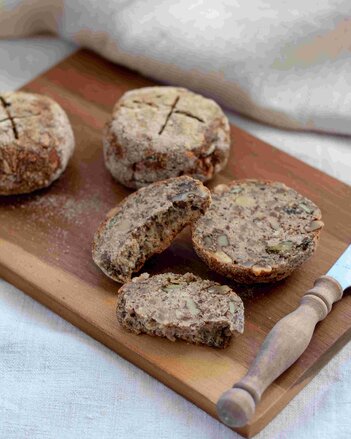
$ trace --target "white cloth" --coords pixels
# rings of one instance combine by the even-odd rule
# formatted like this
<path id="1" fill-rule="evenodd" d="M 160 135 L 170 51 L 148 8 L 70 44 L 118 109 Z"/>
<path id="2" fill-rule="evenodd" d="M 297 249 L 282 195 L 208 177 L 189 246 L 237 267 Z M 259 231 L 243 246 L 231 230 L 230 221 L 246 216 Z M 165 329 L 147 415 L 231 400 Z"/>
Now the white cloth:
<path id="1" fill-rule="evenodd" d="M 316 1 L 296 0 L 165 0 L 161 1 L 149 0 L 30 0 L 3 0 L 0 4 L 0 37 L 21 36 L 47 30 L 59 33 L 62 37 L 91 48 L 106 57 L 162 81 L 186 86 L 215 98 L 228 108 L 274 125 L 296 129 L 304 129 L 351 135 L 351 0 L 322 0 Z"/>
<path id="2" fill-rule="evenodd" d="M 189 402 L 71 325 L 10 285 L 0 281 L 0 439 L 7 439 L 229 439 L 240 439 L 240 437 Z M 258 439 L 349 439 L 351 428 L 351 345 L 349 345 L 285 408 L 263 432 L 255 437 Z"/>

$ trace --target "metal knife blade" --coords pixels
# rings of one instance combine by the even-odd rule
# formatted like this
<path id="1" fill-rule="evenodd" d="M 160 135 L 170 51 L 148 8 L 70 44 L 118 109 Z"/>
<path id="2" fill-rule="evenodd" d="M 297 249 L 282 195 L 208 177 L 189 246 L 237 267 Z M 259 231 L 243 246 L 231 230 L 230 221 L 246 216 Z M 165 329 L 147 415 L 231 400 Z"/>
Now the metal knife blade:
<path id="1" fill-rule="evenodd" d="M 327 275 L 332 277 L 338 281 L 341 285 L 344 291 L 347 287 L 351 287 L 351 244 L 350 244 L 330 269 L 327 274 Z"/>

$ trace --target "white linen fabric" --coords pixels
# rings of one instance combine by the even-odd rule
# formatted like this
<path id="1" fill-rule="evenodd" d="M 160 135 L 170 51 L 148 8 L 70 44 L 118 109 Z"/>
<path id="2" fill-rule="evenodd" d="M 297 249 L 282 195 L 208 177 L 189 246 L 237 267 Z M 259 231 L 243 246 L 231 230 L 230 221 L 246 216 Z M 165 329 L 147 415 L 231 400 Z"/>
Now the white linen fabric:
<path id="1" fill-rule="evenodd" d="M 136 439 L 235 439 L 239 436 L 169 389 L 7 283 L 0 280 L 0 439 Z M 349 439 L 351 427 L 351 345 L 350 342 L 289 404 L 256 439 Z M 233 122 L 255 135 L 345 181 L 351 183 L 349 141 L 347 137 L 279 130 L 227 113 Z M 0 41 L 0 90 L 17 88 L 73 51 L 74 47 L 61 41 L 41 37 L 19 41 Z"/>
<path id="2" fill-rule="evenodd" d="M 71 325 L 10 285 L 0 280 L 0 439 L 228 439 L 241 439 L 238 435 L 163 385 Z M 351 394 L 351 345 L 349 344 L 259 435 L 255 439 L 349 439 L 351 427 L 350 414 Z"/>
<path id="3" fill-rule="evenodd" d="M 351 0 L 320 0 L 316 1 L 296 0 L 162 0 L 65 0 L 3 0 L 0 4 L 0 37 L 18 37 L 49 30 L 83 46 L 89 47 L 111 60 L 137 70 L 160 81 L 182 85 L 213 97 L 228 108 L 270 124 L 288 128 L 322 131 L 341 134 L 351 134 Z"/>

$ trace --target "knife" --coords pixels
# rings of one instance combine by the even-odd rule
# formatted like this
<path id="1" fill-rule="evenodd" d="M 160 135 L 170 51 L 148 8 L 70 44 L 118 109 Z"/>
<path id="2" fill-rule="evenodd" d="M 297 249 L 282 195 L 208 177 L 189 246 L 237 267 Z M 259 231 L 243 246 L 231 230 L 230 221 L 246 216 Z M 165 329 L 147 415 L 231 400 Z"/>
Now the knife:
<path id="1" fill-rule="evenodd" d="M 297 360 L 306 349 L 312 337 L 316 324 L 327 316 L 331 310 L 333 303 L 341 299 L 344 291 L 351 286 L 351 244 L 331 268 L 326 275 L 319 278 L 315 281 L 313 288 L 305 293 L 298 308 L 276 323 L 265 339 L 256 357 L 245 376 L 230 389 L 222 394 L 217 403 L 217 412 L 221 421 L 231 427 L 241 427 L 247 424 L 252 417 L 264 391 L 277 378 Z"/>

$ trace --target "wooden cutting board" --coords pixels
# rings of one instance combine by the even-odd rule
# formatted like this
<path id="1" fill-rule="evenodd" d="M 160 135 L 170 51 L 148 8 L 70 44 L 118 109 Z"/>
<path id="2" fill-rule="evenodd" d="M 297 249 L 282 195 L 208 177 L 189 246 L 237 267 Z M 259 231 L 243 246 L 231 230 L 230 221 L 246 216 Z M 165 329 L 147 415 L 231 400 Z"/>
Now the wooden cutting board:
<path id="1" fill-rule="evenodd" d="M 312 286 L 314 279 L 326 272 L 346 247 L 351 237 L 351 188 L 251 136 L 233 125 L 231 132 L 233 143 L 230 161 L 226 169 L 209 186 L 244 177 L 265 178 L 283 181 L 311 199 L 321 207 L 326 225 L 317 254 L 290 278 L 275 285 L 256 288 L 235 288 L 242 296 L 246 309 L 245 335 L 239 337 L 225 350 L 197 347 L 180 342 L 172 343 L 164 339 L 132 335 L 121 329 L 116 322 L 115 308 L 118 285 L 101 273 L 91 260 L 91 243 L 93 234 L 106 212 L 131 192 L 114 181 L 104 167 L 101 140 L 101 130 L 116 100 L 127 90 L 154 84 L 138 74 L 112 64 L 85 50 L 78 52 L 24 87 L 25 90 L 47 94 L 60 103 L 67 112 L 73 125 L 77 145 L 75 154 L 64 176 L 47 189 L 25 196 L 4 197 L 0 198 L 0 275 L 78 327 L 184 396 L 216 418 L 215 405 L 218 397 L 245 373 L 263 339 L 276 322 L 296 307 L 302 294 Z M 346 297 L 335 305 L 331 315 L 318 325 L 311 344 L 299 360 L 267 390 L 252 422 L 238 431 L 249 438 L 257 433 L 312 379 L 320 368 L 351 338 L 351 297 Z M 171 271 L 183 273 L 188 271 L 224 282 L 228 281 L 211 273 L 192 250 L 189 231 L 185 230 L 165 252 L 151 259 L 143 270 L 152 273 Z"/>

